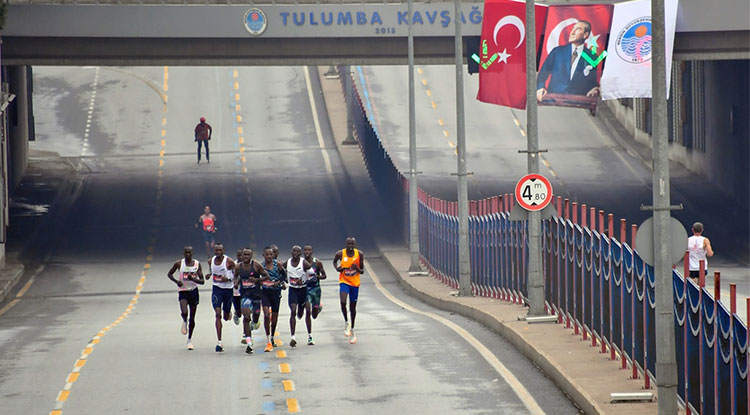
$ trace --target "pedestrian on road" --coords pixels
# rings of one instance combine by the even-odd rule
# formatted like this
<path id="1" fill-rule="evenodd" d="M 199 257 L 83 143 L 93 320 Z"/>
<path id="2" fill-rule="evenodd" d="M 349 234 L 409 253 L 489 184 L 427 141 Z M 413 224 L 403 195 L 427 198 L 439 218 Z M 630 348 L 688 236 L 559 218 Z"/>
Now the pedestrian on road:
<path id="1" fill-rule="evenodd" d="M 199 217 L 198 221 L 195 225 L 195 227 L 201 226 L 206 250 L 207 257 L 210 257 L 215 245 L 214 237 L 216 229 L 216 217 L 211 212 L 210 206 L 206 205 L 204 208 L 204 213 Z"/>
<path id="2" fill-rule="evenodd" d="M 212 127 L 207 123 L 205 118 L 201 116 L 199 124 L 197 124 L 194 131 L 195 135 L 195 142 L 197 142 L 197 163 L 199 164 L 201 160 L 201 145 L 205 146 L 206 157 L 207 163 L 210 163 L 209 152 L 209 142 L 211 138 L 212 134 Z"/>
<path id="3" fill-rule="evenodd" d="M 700 261 L 704 260 L 704 270 L 707 275 L 708 269 L 708 264 L 707 257 L 712 257 L 714 253 L 709 239 L 703 236 L 702 235 L 704 228 L 702 222 L 697 222 L 692 225 L 693 236 L 688 238 L 689 268 L 689 276 L 697 284 L 699 283 Z"/>
<path id="4" fill-rule="evenodd" d="M 184 258 L 174 263 L 172 267 L 168 272 L 167 277 L 178 286 L 178 297 L 182 320 L 181 334 L 187 335 L 187 349 L 193 351 L 194 347 L 191 341 L 195 325 L 195 317 L 199 300 L 198 284 L 204 285 L 204 278 L 200 263 L 192 258 L 193 248 L 187 245 L 184 249 Z M 179 270 L 179 279 L 175 279 L 174 273 Z M 188 318 L 188 310 L 189 312 L 189 321 Z"/>
<path id="5" fill-rule="evenodd" d="M 360 283 L 360 277 L 364 270 L 364 254 L 360 251 L 356 249 L 356 239 L 350 236 L 346 241 L 346 249 L 340 251 L 336 253 L 333 261 L 334 268 L 339 272 L 340 292 L 340 301 L 341 309 L 345 322 L 345 335 L 350 338 L 350 344 L 355 344 L 357 340 L 354 329 L 356 314 L 356 308 Z M 348 295 L 349 299 L 349 310 L 351 322 L 348 321 L 346 305 Z"/>

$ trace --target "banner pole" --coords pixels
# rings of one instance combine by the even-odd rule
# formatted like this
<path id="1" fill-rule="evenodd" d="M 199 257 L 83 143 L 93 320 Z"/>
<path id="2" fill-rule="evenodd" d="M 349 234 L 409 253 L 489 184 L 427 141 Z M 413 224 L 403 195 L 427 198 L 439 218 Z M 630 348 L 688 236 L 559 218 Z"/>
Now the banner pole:
<path id="1" fill-rule="evenodd" d="M 652 75 L 652 115 L 653 179 L 654 264 L 656 308 L 656 378 L 658 397 L 658 415 L 677 415 L 677 372 L 674 330 L 672 275 L 672 265 L 670 260 L 669 249 L 671 245 L 670 220 L 670 181 L 668 151 L 667 106 L 665 8 L 665 0 L 651 0 L 652 28 L 652 54 L 653 58 Z"/>
<path id="2" fill-rule="evenodd" d="M 528 173 L 539 173 L 539 156 L 536 87 L 536 50 L 535 17 L 535 0 L 526 1 L 526 22 L 525 26 L 526 36 L 526 73 L 527 101 L 526 105 L 527 127 L 527 167 Z M 541 268 L 541 211 L 531 211 L 528 215 L 529 254 L 528 273 L 528 295 L 530 307 L 527 315 L 534 316 L 544 315 L 544 281 Z"/>
<path id="3" fill-rule="evenodd" d="M 415 126 L 415 96 L 414 73 L 414 46 L 412 13 L 413 9 L 413 0 L 408 0 L 408 76 L 409 90 L 408 94 L 409 108 L 409 155 L 410 163 L 409 186 L 409 196 L 408 203 L 409 207 L 410 247 L 410 272 L 417 272 L 421 271 L 419 259 L 419 227 L 417 169 L 416 133 Z"/>

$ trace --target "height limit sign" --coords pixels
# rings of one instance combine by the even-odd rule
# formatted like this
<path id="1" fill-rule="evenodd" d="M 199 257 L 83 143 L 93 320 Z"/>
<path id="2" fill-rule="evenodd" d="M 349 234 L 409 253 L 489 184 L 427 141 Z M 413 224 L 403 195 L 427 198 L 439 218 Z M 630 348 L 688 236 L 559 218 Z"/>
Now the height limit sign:
<path id="1" fill-rule="evenodd" d="M 552 187 L 548 179 L 539 174 L 528 174 L 519 180 L 515 188 L 515 198 L 518 204 L 523 208 L 529 211 L 540 211 L 547 207 L 552 200 Z"/>

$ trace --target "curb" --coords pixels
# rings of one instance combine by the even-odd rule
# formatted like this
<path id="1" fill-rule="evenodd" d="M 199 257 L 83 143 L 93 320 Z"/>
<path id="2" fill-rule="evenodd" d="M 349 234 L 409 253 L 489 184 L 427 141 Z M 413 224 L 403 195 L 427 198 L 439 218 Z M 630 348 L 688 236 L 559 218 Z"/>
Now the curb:
<path id="1" fill-rule="evenodd" d="M 607 414 L 591 396 L 586 393 L 573 380 L 569 379 L 547 354 L 537 351 L 530 343 L 526 342 L 516 330 L 493 316 L 478 309 L 445 299 L 429 295 L 419 290 L 409 283 L 393 265 L 387 254 L 381 251 L 382 257 L 390 270 L 396 275 L 400 285 L 408 294 L 434 307 L 447 311 L 456 313 L 476 321 L 505 338 L 525 356 L 533 362 L 582 410 L 587 414 L 602 415 Z"/>
<path id="2" fill-rule="evenodd" d="M 9 295 L 13 289 L 21 279 L 24 274 L 25 268 L 23 264 L 17 263 L 13 260 L 7 262 L 4 268 L 0 272 L 0 305 L 12 296 Z"/>

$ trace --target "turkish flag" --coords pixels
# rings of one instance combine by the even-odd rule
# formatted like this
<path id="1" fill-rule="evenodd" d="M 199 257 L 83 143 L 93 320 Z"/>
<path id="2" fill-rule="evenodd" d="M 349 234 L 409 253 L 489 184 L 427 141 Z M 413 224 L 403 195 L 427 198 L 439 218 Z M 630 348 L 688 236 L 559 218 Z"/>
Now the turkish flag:
<path id="1" fill-rule="evenodd" d="M 479 79 L 479 91 L 477 97 L 479 101 L 521 109 L 526 109 L 526 63 L 525 2 L 510 0 L 486 0 L 484 9 L 480 50 Z M 535 5 L 535 19 L 536 37 L 535 41 L 538 48 L 548 7 L 543 5 Z"/>

